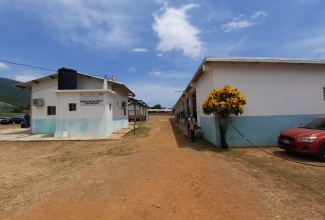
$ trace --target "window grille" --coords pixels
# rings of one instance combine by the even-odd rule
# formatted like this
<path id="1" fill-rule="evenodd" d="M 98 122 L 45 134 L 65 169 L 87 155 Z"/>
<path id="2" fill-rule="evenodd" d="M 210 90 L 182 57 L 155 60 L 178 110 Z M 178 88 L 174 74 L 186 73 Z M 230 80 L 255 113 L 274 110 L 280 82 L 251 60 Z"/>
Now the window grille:
<path id="1" fill-rule="evenodd" d="M 56 115 L 56 106 L 47 106 L 47 115 Z"/>
<path id="2" fill-rule="evenodd" d="M 69 111 L 76 111 L 76 103 L 69 103 Z"/>

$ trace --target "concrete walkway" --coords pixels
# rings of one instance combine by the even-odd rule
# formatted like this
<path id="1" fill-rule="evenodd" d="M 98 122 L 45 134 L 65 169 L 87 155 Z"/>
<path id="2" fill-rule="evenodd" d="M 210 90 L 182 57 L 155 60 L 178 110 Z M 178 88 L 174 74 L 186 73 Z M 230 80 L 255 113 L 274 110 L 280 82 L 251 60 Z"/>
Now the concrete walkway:
<path id="1" fill-rule="evenodd" d="M 77 137 L 59 138 L 55 138 L 54 135 L 44 134 L 42 134 L 32 135 L 30 129 L 22 128 L 16 128 L 0 130 L 0 141 L 69 141 L 90 140 L 97 140 L 118 139 L 122 139 L 124 135 L 133 130 L 135 125 L 131 124 L 126 128 L 122 129 L 115 132 L 111 135 L 106 137 Z"/>

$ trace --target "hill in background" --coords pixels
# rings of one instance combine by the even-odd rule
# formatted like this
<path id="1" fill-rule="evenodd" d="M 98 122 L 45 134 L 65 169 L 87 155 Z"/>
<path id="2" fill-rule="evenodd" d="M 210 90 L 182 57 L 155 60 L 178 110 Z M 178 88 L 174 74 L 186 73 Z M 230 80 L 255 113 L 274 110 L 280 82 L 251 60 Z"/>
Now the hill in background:
<path id="1" fill-rule="evenodd" d="M 5 104 L 9 104 L 17 107 L 20 108 L 24 107 L 29 106 L 30 102 L 30 96 L 31 92 L 28 90 L 22 90 L 19 88 L 15 87 L 15 85 L 20 83 L 20 82 L 13 80 L 4 78 L 0 78 L 0 102 L 4 102 L 0 105 L 0 110 L 5 111 L 7 111 L 8 105 Z M 6 106 L 6 108 L 2 110 L 3 107 L 1 107 L 2 106 Z"/>

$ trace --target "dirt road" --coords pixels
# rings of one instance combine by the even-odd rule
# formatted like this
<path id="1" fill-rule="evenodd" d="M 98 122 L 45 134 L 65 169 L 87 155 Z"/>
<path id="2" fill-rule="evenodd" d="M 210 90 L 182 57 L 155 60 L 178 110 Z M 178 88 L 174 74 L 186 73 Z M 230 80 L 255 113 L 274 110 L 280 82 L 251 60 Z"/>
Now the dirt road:
<path id="1" fill-rule="evenodd" d="M 43 196 L 39 195 L 23 208 L 15 207 L 4 216 L 9 219 L 279 219 L 294 218 L 294 210 L 285 214 L 281 213 L 285 208 L 277 209 L 283 205 L 279 200 L 278 208 L 269 202 L 273 199 L 265 200 L 267 192 L 262 195 L 258 185 L 246 174 L 237 169 L 238 163 L 230 163 L 224 154 L 217 154 L 208 150 L 201 149 L 199 142 L 191 143 L 189 138 L 185 137 L 179 126 L 168 117 L 154 117 L 144 123 L 151 128 L 148 136 L 135 136 L 130 135 L 124 139 L 129 149 L 125 154 L 116 156 L 98 157 L 83 167 L 70 173 L 57 189 L 50 188 L 50 193 Z M 90 142 L 89 149 L 108 142 Z M 259 183 L 265 184 L 267 179 Z M 118 141 L 112 143 L 119 144 Z M 74 145 L 78 145 L 77 141 Z"/>

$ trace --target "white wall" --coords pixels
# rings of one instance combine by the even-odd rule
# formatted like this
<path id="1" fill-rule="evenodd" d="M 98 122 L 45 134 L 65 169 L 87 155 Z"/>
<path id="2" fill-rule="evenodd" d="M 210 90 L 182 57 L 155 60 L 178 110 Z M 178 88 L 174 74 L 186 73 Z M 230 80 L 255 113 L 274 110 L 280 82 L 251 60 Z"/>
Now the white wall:
<path id="1" fill-rule="evenodd" d="M 57 104 L 57 99 L 56 94 L 51 91 L 56 90 L 57 90 L 57 80 L 55 79 L 50 79 L 48 80 L 43 82 L 39 84 L 35 84 L 32 88 L 31 98 L 32 100 L 34 99 L 41 98 L 45 101 L 43 106 L 34 106 L 32 102 L 31 105 L 31 112 L 33 119 L 40 119 L 51 118 L 55 118 L 55 114 L 54 116 L 48 116 L 47 113 L 47 106 L 56 106 Z"/>
<path id="2" fill-rule="evenodd" d="M 78 75 L 77 82 L 77 89 L 83 90 L 84 89 L 103 89 L 103 80 L 95 78 L 82 75 Z M 111 88 L 108 84 L 108 89 L 112 89 Z"/>
<path id="3" fill-rule="evenodd" d="M 135 108 L 137 115 L 143 115 L 145 114 L 144 107 L 138 103 L 137 102 L 136 106 L 134 106 L 134 103 L 133 101 L 133 103 L 128 105 L 129 113 L 131 114 L 128 114 L 133 116 L 134 114 L 134 107 L 135 107 Z"/>
<path id="4" fill-rule="evenodd" d="M 57 115 L 59 115 L 61 120 L 62 119 L 74 119 L 85 118 L 86 115 L 88 119 L 89 118 L 95 118 L 102 117 L 102 116 L 106 112 L 102 110 L 106 108 L 106 103 L 114 103 L 114 96 L 112 95 L 109 96 L 107 93 L 104 93 L 104 101 L 103 105 L 89 106 L 84 106 L 80 105 L 80 92 L 73 92 L 69 93 L 65 92 L 63 93 L 58 93 L 57 98 L 58 96 L 57 107 Z M 76 111 L 69 111 L 69 103 L 76 103 Z"/>
<path id="5" fill-rule="evenodd" d="M 325 113 L 325 103 L 323 95 L 323 88 L 325 85 L 325 75 L 324 68 L 320 66 L 279 64 L 260 64 L 232 64 L 214 65 L 213 73 L 214 77 L 214 84 L 216 89 L 221 88 L 228 84 L 233 87 L 235 87 L 244 94 L 247 99 L 243 116 L 285 115 L 306 114 L 316 114 Z M 199 93 L 209 94 L 207 90 L 210 84 L 203 78 L 199 81 L 205 85 Z"/>
<path id="6" fill-rule="evenodd" d="M 58 88 L 58 80 L 49 78 L 38 84 L 35 83 L 32 88 L 32 94 L 31 99 L 41 98 L 45 101 L 43 106 L 31 106 L 32 124 L 32 134 L 47 133 L 53 133 L 56 131 L 69 131 L 69 135 L 76 136 L 106 136 L 114 131 L 124 128 L 128 126 L 128 117 L 127 110 L 128 96 L 125 90 L 118 91 L 114 94 L 108 91 L 103 91 L 103 105 L 91 106 L 84 106 L 80 105 L 80 94 L 84 92 L 79 90 L 94 90 L 93 94 L 99 89 L 98 93 L 102 93 L 103 85 L 103 80 L 91 77 L 80 75 L 78 76 L 77 86 L 78 90 L 71 91 L 63 91 L 57 92 Z M 47 115 L 47 106 L 56 106 L 56 115 Z M 69 103 L 76 103 L 77 111 L 69 111 Z M 108 81 L 108 89 L 112 89 L 112 85 Z M 126 107 L 122 107 L 122 102 L 126 102 Z M 109 108 L 111 103 L 111 111 Z"/>
<path id="7" fill-rule="evenodd" d="M 205 72 L 200 77 L 196 83 L 196 93 L 197 103 L 198 125 L 203 128 L 204 137 L 215 145 L 220 145 L 219 120 L 212 115 L 204 115 L 202 111 L 202 103 L 213 89 L 219 89 L 227 85 L 237 88 L 247 98 L 247 104 L 245 105 L 244 114 L 238 117 L 233 117 L 233 125 L 257 146 L 276 146 L 278 132 L 283 129 L 296 126 L 312 117 L 325 114 L 325 105 L 323 87 L 325 87 L 325 69 L 323 65 L 271 63 L 233 63 L 205 63 L 204 68 Z M 251 146 L 234 128 L 230 127 L 227 133 L 227 141 L 230 146 Z M 183 100 L 176 104 L 176 109 L 183 109 Z"/>
<path id="8" fill-rule="evenodd" d="M 115 104 L 115 116 L 114 114 L 115 119 L 128 119 L 128 97 L 123 95 L 117 94 L 116 93 Z M 122 107 L 122 103 L 125 102 L 126 104 L 126 115 L 124 115 L 124 107 Z"/>
<path id="9" fill-rule="evenodd" d="M 209 115 L 211 116 L 204 115 L 202 110 L 202 104 L 206 99 L 208 95 L 214 89 L 214 81 L 213 77 L 212 72 L 205 72 L 199 80 L 196 85 L 197 86 L 196 89 L 197 107 L 197 123 L 200 127 L 201 123 L 200 122 L 200 117 L 204 116 L 203 115 L 206 117 L 214 117 L 214 115 Z"/>
<path id="10" fill-rule="evenodd" d="M 116 130 L 114 119 L 114 109 L 115 95 L 110 93 L 104 92 L 103 95 L 103 105 L 93 106 L 83 106 L 79 104 L 80 96 L 80 92 L 67 93 L 65 92 L 59 94 L 59 107 L 60 111 L 57 116 L 57 130 L 70 130 L 71 135 L 78 136 L 106 136 Z M 77 103 L 77 111 L 69 111 L 68 109 L 69 103 Z M 111 103 L 111 108 L 109 107 Z"/>

